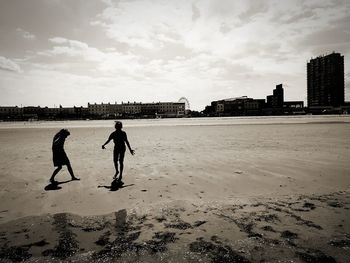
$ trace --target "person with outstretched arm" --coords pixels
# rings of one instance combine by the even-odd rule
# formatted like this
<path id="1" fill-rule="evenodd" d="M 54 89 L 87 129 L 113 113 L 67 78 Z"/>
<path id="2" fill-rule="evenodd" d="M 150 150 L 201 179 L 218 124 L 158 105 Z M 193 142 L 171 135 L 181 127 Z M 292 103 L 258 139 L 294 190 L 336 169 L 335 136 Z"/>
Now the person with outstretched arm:
<path id="1" fill-rule="evenodd" d="M 113 140 L 115 145 L 114 148 L 113 156 L 114 164 L 116 172 L 114 176 L 114 180 L 120 182 L 122 182 L 122 178 L 124 165 L 124 159 L 126 148 L 125 143 L 133 156 L 135 152 L 131 148 L 129 141 L 128 141 L 126 132 L 122 130 L 123 125 L 121 121 L 116 121 L 115 124 L 115 131 L 111 133 L 107 141 L 102 145 L 102 149 L 105 149 L 105 145 L 106 145 L 112 140 Z M 119 169 L 121 170 L 118 170 L 118 160 L 119 162 Z M 117 177 L 119 173 L 119 178 L 117 178 Z"/>
<path id="2" fill-rule="evenodd" d="M 54 171 L 50 179 L 51 184 L 52 183 L 58 183 L 55 181 L 55 177 L 60 170 L 61 170 L 63 165 L 66 165 L 69 172 L 71 176 L 71 180 L 81 180 L 75 176 L 69 160 L 64 150 L 64 144 L 66 139 L 70 134 L 70 132 L 66 129 L 62 129 L 54 136 L 52 145 L 53 157 L 53 163 L 55 167 L 57 167 Z"/>

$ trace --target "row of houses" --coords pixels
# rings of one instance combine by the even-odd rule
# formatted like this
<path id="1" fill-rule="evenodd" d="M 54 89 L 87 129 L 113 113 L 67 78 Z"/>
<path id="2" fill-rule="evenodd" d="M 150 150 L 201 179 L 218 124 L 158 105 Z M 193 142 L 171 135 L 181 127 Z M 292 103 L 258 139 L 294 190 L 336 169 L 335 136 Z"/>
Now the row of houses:
<path id="1" fill-rule="evenodd" d="M 122 118 L 139 118 L 144 117 L 148 118 L 165 117 L 183 117 L 185 114 L 185 103 L 179 102 L 165 102 L 147 103 L 129 102 L 127 103 L 88 103 L 87 107 L 78 106 L 70 107 L 63 107 L 61 106 L 52 108 L 48 107 L 32 106 L 21 107 L 15 106 L 0 106 L 0 119 L 4 120 L 9 119 L 47 119 L 92 118 L 113 118 L 117 117 Z"/>
<path id="2" fill-rule="evenodd" d="M 294 114 L 301 114 L 305 113 L 304 108 L 304 101 L 284 101 L 284 91 L 281 83 L 273 90 L 273 94 L 266 97 L 266 99 L 255 99 L 245 96 L 234 98 L 224 99 L 216 101 L 212 101 L 210 106 L 205 107 L 204 114 L 208 116 L 248 116 L 271 115 Z"/>
<path id="3" fill-rule="evenodd" d="M 88 110 L 91 115 L 100 116 L 112 116 L 127 115 L 149 117 L 181 117 L 185 115 L 185 103 L 179 102 L 163 102 L 149 103 L 133 102 L 132 104 L 131 102 L 118 104 L 116 103 L 113 104 L 109 103 L 104 104 L 104 103 L 99 104 L 95 103 L 94 104 L 88 103 Z"/>
<path id="4" fill-rule="evenodd" d="M 21 107 L 15 106 L 0 106 L 0 120 L 15 120 L 38 119 L 45 119 L 68 118 L 78 118 L 90 115 L 89 114 L 87 108 L 81 107 L 56 107 L 52 108 L 48 107 L 32 106 Z"/>

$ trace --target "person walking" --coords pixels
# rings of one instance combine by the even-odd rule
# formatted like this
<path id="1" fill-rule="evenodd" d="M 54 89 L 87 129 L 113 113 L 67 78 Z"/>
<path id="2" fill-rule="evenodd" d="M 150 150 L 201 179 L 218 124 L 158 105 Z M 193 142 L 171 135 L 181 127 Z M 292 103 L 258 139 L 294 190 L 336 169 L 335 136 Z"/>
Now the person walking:
<path id="1" fill-rule="evenodd" d="M 105 149 L 105 146 L 112 140 L 113 140 L 115 145 L 114 148 L 113 157 L 115 169 L 116 171 L 114 177 L 114 181 L 122 182 L 122 178 L 124 166 L 124 159 L 126 148 L 125 144 L 126 144 L 131 154 L 134 155 L 135 151 L 131 149 L 131 147 L 129 141 L 128 141 L 126 132 L 122 130 L 123 125 L 121 121 L 116 121 L 115 124 L 115 131 L 111 133 L 107 141 L 102 145 L 102 149 Z M 118 161 L 119 163 L 119 170 L 118 167 Z M 117 177 L 119 173 L 119 178 L 117 178 Z"/>
<path id="2" fill-rule="evenodd" d="M 70 134 L 70 132 L 66 129 L 62 129 L 54 136 L 52 145 L 53 157 L 53 161 L 54 167 L 57 167 L 54 171 L 50 179 L 51 184 L 52 183 L 58 183 L 55 181 L 55 177 L 60 170 L 61 170 L 63 165 L 66 165 L 69 172 L 71 176 L 71 180 L 81 180 L 75 176 L 69 160 L 64 150 L 64 144 L 66 139 Z"/>

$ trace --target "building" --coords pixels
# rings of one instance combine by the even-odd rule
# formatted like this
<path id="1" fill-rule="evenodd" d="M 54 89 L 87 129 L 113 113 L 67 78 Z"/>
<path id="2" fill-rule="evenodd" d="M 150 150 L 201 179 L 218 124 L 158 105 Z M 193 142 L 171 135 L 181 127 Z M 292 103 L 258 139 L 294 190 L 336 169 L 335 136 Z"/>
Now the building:
<path id="1" fill-rule="evenodd" d="M 31 120 L 46 119 L 50 120 L 55 119 L 77 119 L 94 118 L 99 119 L 126 118 L 142 118 L 171 117 L 181 117 L 185 116 L 185 102 L 162 102 L 152 103 L 130 102 L 118 104 L 116 101 L 114 104 L 108 103 L 103 103 L 99 104 L 95 103 L 88 103 L 88 107 L 77 106 L 69 107 L 62 107 L 62 106 L 51 108 L 52 107 L 28 106 L 24 107 L 12 106 L 0 106 L 0 120 Z"/>
<path id="2" fill-rule="evenodd" d="M 22 108 L 21 108 L 17 106 L 0 106 L 0 119 L 8 119 L 17 118 L 21 116 L 22 116 L 23 113 Z"/>
<path id="3" fill-rule="evenodd" d="M 45 107 L 43 108 L 42 109 L 43 115 L 47 118 L 53 118 L 53 119 L 59 116 L 60 116 L 61 110 L 62 107 L 55 107 L 53 108 L 49 107 Z"/>
<path id="4" fill-rule="evenodd" d="M 122 113 L 126 115 L 131 115 L 135 116 L 136 115 L 140 115 L 141 113 L 141 103 L 135 103 L 137 102 L 132 103 L 128 102 L 129 103 L 122 103 Z"/>
<path id="5" fill-rule="evenodd" d="M 204 112 L 206 115 L 213 116 L 244 116 L 261 115 L 262 110 L 265 104 L 265 99 L 257 99 L 249 98 L 246 96 L 241 96 L 243 97 L 231 98 L 216 101 L 212 101 L 210 106 L 207 106 Z"/>
<path id="6" fill-rule="evenodd" d="M 109 104 L 108 108 L 107 110 L 109 115 L 112 116 L 116 117 L 117 116 L 121 116 L 123 111 L 122 110 L 122 105 L 115 102 L 115 104 Z"/>
<path id="7" fill-rule="evenodd" d="M 305 114 L 304 107 L 304 102 L 302 101 L 284 101 L 284 93 L 283 84 L 278 84 L 274 90 L 273 91 L 273 95 L 268 95 L 267 97 L 266 106 L 263 110 L 263 114 L 266 115 L 288 115 L 301 114 Z"/>
<path id="8" fill-rule="evenodd" d="M 285 101 L 283 105 L 283 112 L 284 114 L 293 115 L 302 114 L 306 114 L 304 106 L 304 101 Z"/>
<path id="9" fill-rule="evenodd" d="M 225 111 L 225 103 L 228 106 L 228 104 L 227 102 L 229 102 L 229 100 L 221 100 L 223 101 L 214 102 L 214 106 L 215 104 L 214 108 L 217 114 L 218 113 L 224 113 Z M 228 111 L 228 107 L 227 107 L 226 106 L 226 111 Z"/>
<path id="10" fill-rule="evenodd" d="M 307 100 L 309 108 L 318 107 L 338 107 L 344 104 L 344 96 L 345 98 L 344 89 L 344 57 L 339 53 L 333 53 L 328 55 L 315 58 L 310 60 L 307 64 Z"/>
<path id="11" fill-rule="evenodd" d="M 43 115 L 42 108 L 39 106 L 25 106 L 27 107 L 23 107 L 23 117 L 28 118 L 34 118 L 34 119 L 38 118 Z"/>
<path id="12" fill-rule="evenodd" d="M 49 107 L 45 107 L 41 108 L 41 115 L 37 116 L 39 117 L 47 119 L 79 119 L 88 117 L 89 113 L 88 112 L 88 108 L 85 108 L 81 106 L 66 107 L 62 107 L 61 104 L 59 107 L 55 107 L 53 108 Z"/>
<path id="13" fill-rule="evenodd" d="M 283 106 L 284 108 L 293 109 L 303 109 L 304 107 L 304 102 L 302 101 L 286 101 Z"/>
<path id="14" fill-rule="evenodd" d="M 266 103 L 264 99 L 253 99 L 249 100 L 246 100 L 244 106 L 247 113 L 249 113 L 249 115 L 252 115 L 252 113 L 258 113 L 258 116 L 261 112 L 261 108 L 262 109 L 265 107 Z"/>
<path id="15" fill-rule="evenodd" d="M 272 95 L 267 96 L 267 102 L 263 99 L 255 99 L 245 96 L 234 98 L 230 98 L 216 101 L 212 101 L 210 106 L 206 106 L 205 110 L 202 112 L 207 116 L 249 116 L 274 115 L 305 114 L 304 103 L 303 101 L 284 101 L 284 90 L 282 84 L 278 84 L 274 90 Z"/>
<path id="16" fill-rule="evenodd" d="M 93 103 L 95 104 L 88 103 L 88 109 L 90 116 L 107 116 L 109 113 L 109 102 L 108 104 L 104 104 L 104 103 L 99 104 Z"/>
<path id="17" fill-rule="evenodd" d="M 64 107 L 60 106 L 61 110 L 62 117 L 63 116 L 71 117 L 75 116 L 76 111 L 75 108 L 76 107 Z"/>
<path id="18" fill-rule="evenodd" d="M 122 103 L 120 104 L 113 104 L 107 103 L 95 104 L 88 103 L 88 110 L 91 117 L 103 118 L 120 117 L 128 117 L 126 118 L 135 117 L 145 117 L 149 118 L 156 117 L 181 117 L 185 115 L 185 102 L 164 102 L 150 103 L 132 102 Z"/>
<path id="19" fill-rule="evenodd" d="M 146 117 L 153 117 L 157 115 L 159 111 L 159 103 L 142 103 L 141 106 L 141 114 Z"/>
<path id="20" fill-rule="evenodd" d="M 158 105 L 158 115 L 162 116 L 171 117 L 175 117 L 184 116 L 185 114 L 185 103 L 183 102 L 159 102 Z"/>
<path id="21" fill-rule="evenodd" d="M 76 118 L 85 118 L 89 117 L 89 112 L 87 107 L 79 106 L 74 106 L 74 113 Z"/>
<path id="22" fill-rule="evenodd" d="M 266 104 L 267 108 L 283 108 L 284 100 L 284 94 L 283 85 L 281 84 L 277 85 L 276 84 L 276 88 L 273 91 L 273 95 L 271 95 L 267 96 Z"/>

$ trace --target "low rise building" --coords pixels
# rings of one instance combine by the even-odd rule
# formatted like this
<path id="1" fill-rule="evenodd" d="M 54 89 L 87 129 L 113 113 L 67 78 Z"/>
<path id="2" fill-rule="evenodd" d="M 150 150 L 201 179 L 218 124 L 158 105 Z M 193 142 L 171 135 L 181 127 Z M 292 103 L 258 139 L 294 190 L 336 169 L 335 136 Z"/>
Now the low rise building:
<path id="1" fill-rule="evenodd" d="M 109 104 L 110 106 L 109 102 L 108 104 L 103 103 L 99 104 L 95 103 L 94 104 L 88 103 L 88 110 L 90 115 L 93 116 L 107 116 L 109 113 L 109 108 L 110 110 Z"/>
<path id="2" fill-rule="evenodd" d="M 212 115 L 217 116 L 233 116 L 256 115 L 260 115 L 263 108 L 265 104 L 265 99 L 257 99 L 249 98 L 246 96 L 241 96 L 243 97 L 231 98 L 225 99 L 217 101 L 213 101 L 210 106 L 206 108 L 205 113 L 210 116 Z"/>
<path id="3" fill-rule="evenodd" d="M 25 106 L 27 107 L 23 107 L 23 116 L 26 118 L 37 118 L 43 115 L 43 112 L 41 107 L 39 106 Z"/>
<path id="4" fill-rule="evenodd" d="M 23 109 L 17 106 L 0 106 L 0 118 L 4 119 L 7 118 L 13 118 L 21 116 L 23 113 Z"/>
<path id="5" fill-rule="evenodd" d="M 122 107 L 122 105 L 120 104 L 114 103 L 116 104 L 109 104 L 108 109 L 108 114 L 111 116 L 121 116 L 123 112 Z"/>
<path id="6" fill-rule="evenodd" d="M 19 119 L 19 117 L 23 119 L 60 119 L 93 118 L 107 118 L 124 117 L 128 118 L 141 117 L 155 117 L 159 116 L 170 117 L 180 117 L 185 115 L 185 103 L 181 102 L 168 102 L 146 103 L 129 102 L 125 103 L 120 104 L 116 103 L 113 104 L 109 103 L 103 103 L 99 104 L 95 103 L 88 103 L 87 107 L 78 106 L 68 107 L 63 107 L 61 106 L 52 108 L 47 106 L 42 108 L 39 106 L 28 106 L 21 108 L 20 107 L 0 106 L 0 119 Z"/>
<path id="7" fill-rule="evenodd" d="M 56 108 L 58 107 L 51 108 L 49 107 L 46 107 L 42 108 L 43 115 L 48 118 L 55 118 L 60 115 L 61 109 L 60 107 Z"/>
<path id="8" fill-rule="evenodd" d="M 303 109 L 304 107 L 304 101 L 285 101 L 283 106 L 284 108 L 293 109 Z"/>
<path id="9" fill-rule="evenodd" d="M 159 102 L 159 111 L 158 111 L 160 116 L 165 115 L 163 116 L 170 117 L 175 117 L 184 116 L 185 114 L 185 103 L 181 102 Z"/>
<path id="10" fill-rule="evenodd" d="M 152 117 L 156 116 L 159 112 L 159 103 L 142 103 L 141 106 L 141 115 L 146 116 Z"/>
<path id="11" fill-rule="evenodd" d="M 126 115 L 140 115 L 141 113 L 141 103 L 135 103 L 137 102 L 132 103 L 128 102 L 129 103 L 122 103 L 122 113 Z"/>
<path id="12" fill-rule="evenodd" d="M 267 108 L 283 108 L 284 98 L 284 94 L 283 85 L 279 83 L 273 91 L 273 95 L 268 95 L 266 99 L 266 104 Z"/>

